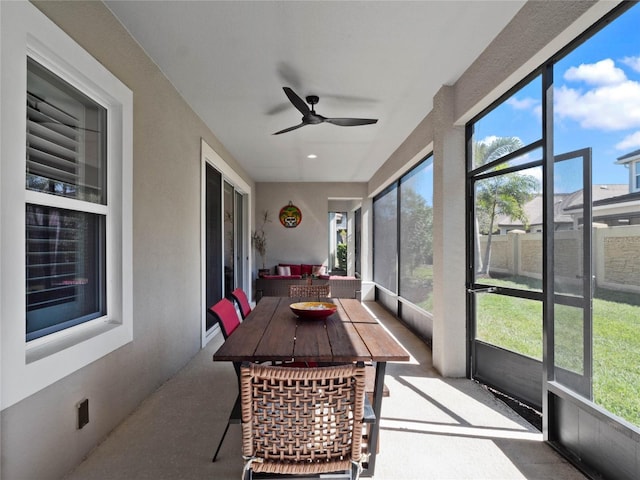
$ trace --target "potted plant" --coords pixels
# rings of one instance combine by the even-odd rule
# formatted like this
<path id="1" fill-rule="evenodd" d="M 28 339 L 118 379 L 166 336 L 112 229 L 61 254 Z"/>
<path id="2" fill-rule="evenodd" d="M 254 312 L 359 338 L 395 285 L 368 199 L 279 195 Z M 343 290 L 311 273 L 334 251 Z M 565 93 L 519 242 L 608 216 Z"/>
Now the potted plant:
<path id="1" fill-rule="evenodd" d="M 259 228 L 256 229 L 252 234 L 252 243 L 255 250 L 257 251 L 261 258 L 262 264 L 262 268 L 258 270 L 259 277 L 269 273 L 269 269 L 266 268 L 266 259 L 267 243 L 266 234 L 264 228 L 267 223 L 271 222 L 269 213 L 266 209 L 262 215 L 262 222 Z"/>

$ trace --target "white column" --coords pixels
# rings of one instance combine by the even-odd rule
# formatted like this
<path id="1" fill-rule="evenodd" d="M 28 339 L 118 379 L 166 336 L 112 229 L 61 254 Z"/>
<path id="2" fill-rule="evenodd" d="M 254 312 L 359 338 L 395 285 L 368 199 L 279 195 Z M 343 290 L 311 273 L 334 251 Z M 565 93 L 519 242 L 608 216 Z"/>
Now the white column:
<path id="1" fill-rule="evenodd" d="M 361 300 L 372 301 L 375 299 L 375 287 L 373 283 L 373 227 L 372 223 L 373 215 L 373 203 L 371 198 L 364 198 L 362 203 L 361 212 L 362 227 L 361 240 L 361 277 L 362 281 L 361 292 Z"/>
<path id="2" fill-rule="evenodd" d="M 466 309 L 465 276 L 465 146 L 464 126 L 453 126 L 453 87 L 444 86 L 435 97 L 433 113 L 434 143 L 434 282 L 433 365 L 444 377 L 463 377 L 466 373 Z"/>

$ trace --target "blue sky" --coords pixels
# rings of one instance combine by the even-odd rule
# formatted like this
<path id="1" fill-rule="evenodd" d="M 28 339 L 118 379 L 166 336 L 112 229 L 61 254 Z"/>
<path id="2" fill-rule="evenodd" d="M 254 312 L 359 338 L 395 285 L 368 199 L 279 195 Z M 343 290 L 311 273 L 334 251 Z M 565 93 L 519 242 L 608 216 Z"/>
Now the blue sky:
<path id="1" fill-rule="evenodd" d="M 428 205 L 433 206 L 433 158 L 431 155 L 429 158 L 421 163 L 411 171 L 411 177 L 403 177 L 405 187 L 411 188 L 423 197 Z"/>
<path id="2" fill-rule="evenodd" d="M 640 148 L 640 5 L 636 5 L 559 61 L 554 68 L 554 149 L 557 154 L 588 147 L 593 149 L 592 176 L 595 184 L 628 184 L 628 170 L 623 166 L 615 164 L 616 158 Z M 541 134 L 541 82 L 538 78 L 515 94 L 502 105 L 478 122 L 475 133 L 477 140 L 498 136 L 517 136 L 526 144 L 539 139 Z"/>

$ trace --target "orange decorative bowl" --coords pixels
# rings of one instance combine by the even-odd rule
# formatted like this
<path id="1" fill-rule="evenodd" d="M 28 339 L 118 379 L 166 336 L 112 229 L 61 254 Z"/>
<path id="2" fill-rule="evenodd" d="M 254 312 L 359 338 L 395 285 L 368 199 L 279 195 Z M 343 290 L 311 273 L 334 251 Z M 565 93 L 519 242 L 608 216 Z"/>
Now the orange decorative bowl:
<path id="1" fill-rule="evenodd" d="M 302 318 L 308 318 L 319 319 L 328 317 L 336 311 L 337 307 L 335 304 L 326 302 L 298 302 L 290 305 L 291 310 L 298 316 Z"/>

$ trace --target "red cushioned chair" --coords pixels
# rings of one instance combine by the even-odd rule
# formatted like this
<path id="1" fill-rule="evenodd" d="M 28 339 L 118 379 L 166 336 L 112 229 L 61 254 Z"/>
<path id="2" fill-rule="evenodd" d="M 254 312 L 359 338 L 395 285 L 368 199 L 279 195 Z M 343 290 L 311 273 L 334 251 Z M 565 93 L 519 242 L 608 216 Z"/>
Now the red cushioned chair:
<path id="1" fill-rule="evenodd" d="M 215 317 L 222 331 L 225 341 L 241 323 L 234 305 L 231 301 L 225 298 L 221 300 L 209 308 L 209 312 Z"/>
<path id="2" fill-rule="evenodd" d="M 225 298 L 213 305 L 208 310 L 217 320 L 225 340 L 231 335 L 240 324 L 240 320 L 235 307 L 231 301 Z M 225 429 L 214 454 L 212 461 L 215 461 L 228 430 L 231 423 L 240 423 L 241 418 L 240 409 L 240 398 L 239 393 L 228 419 Z M 239 364 L 234 363 L 234 368 L 239 376 Z"/>
<path id="3" fill-rule="evenodd" d="M 238 305 L 243 321 L 247 317 L 252 310 L 246 294 L 241 288 L 237 288 L 231 292 L 231 295 L 235 301 Z"/>

